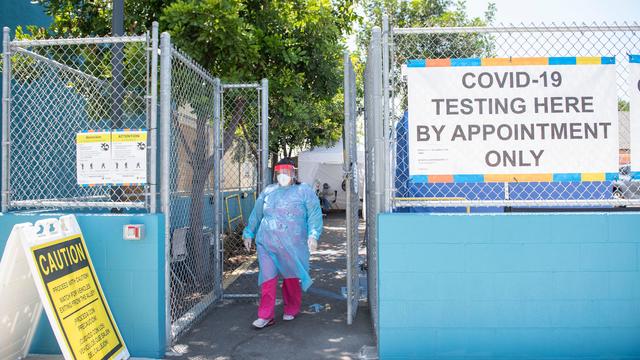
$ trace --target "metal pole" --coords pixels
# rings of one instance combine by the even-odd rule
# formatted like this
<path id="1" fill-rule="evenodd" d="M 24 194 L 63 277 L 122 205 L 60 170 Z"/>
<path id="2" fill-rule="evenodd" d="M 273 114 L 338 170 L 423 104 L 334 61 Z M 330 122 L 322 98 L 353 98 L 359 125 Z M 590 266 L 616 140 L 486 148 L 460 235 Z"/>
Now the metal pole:
<path id="1" fill-rule="evenodd" d="M 222 222 L 222 209 L 221 174 L 221 159 L 222 153 L 221 132 L 221 93 L 222 89 L 219 78 L 214 79 L 214 120 L 213 124 L 214 128 L 214 163 L 213 167 L 214 175 L 214 215 L 215 219 L 214 228 L 214 287 L 217 300 L 223 297 L 222 281 L 223 272 L 222 265 L 221 240 Z"/>
<path id="2" fill-rule="evenodd" d="M 226 180 L 222 178 L 225 174 L 225 139 L 224 123 L 225 115 L 225 86 L 221 83 L 219 94 L 219 105 L 220 123 L 218 131 L 220 135 L 218 138 L 220 143 L 219 152 L 219 183 L 220 191 L 219 200 L 220 198 L 219 207 L 219 214 L 217 224 L 219 228 L 218 234 L 219 240 L 219 250 L 218 255 L 220 259 L 219 265 L 221 269 L 219 273 L 221 278 L 223 277 L 224 273 L 225 244 L 222 240 L 222 234 L 224 231 L 224 210 L 223 206 L 224 196 L 224 192 L 228 189 L 223 187 L 222 181 Z M 219 287 L 220 293 L 220 299 L 225 298 L 224 288 L 221 280 Z"/>
<path id="3" fill-rule="evenodd" d="M 353 228 L 352 189 L 351 183 L 353 180 L 352 168 L 353 164 L 352 153 L 352 127 L 353 116 L 351 104 L 352 100 L 351 66 L 351 61 L 349 52 L 345 50 L 343 59 L 344 69 L 344 114 L 343 137 L 343 165 L 344 177 L 346 181 L 346 226 L 347 248 L 347 324 L 351 326 L 357 308 L 354 309 L 353 294 L 355 290 L 353 280 L 353 269 L 352 264 L 354 259 L 353 257 L 358 255 L 353 253 L 353 243 L 355 240 L 353 237 Z"/>
<path id="4" fill-rule="evenodd" d="M 124 0 L 113 0 L 112 5 L 112 36 L 119 36 L 123 35 L 124 31 Z"/>
<path id="5" fill-rule="evenodd" d="M 161 200 L 162 212 L 165 218 L 165 328 L 165 333 L 167 344 L 171 344 L 171 315 L 170 306 L 171 302 L 170 271 L 170 245 L 171 230 L 170 217 L 170 136 L 171 126 L 170 122 L 171 100 L 171 50 L 170 35 L 164 31 L 161 36 L 160 91 L 160 120 L 161 142 Z"/>
<path id="6" fill-rule="evenodd" d="M 149 190 L 150 194 L 149 211 L 151 213 L 156 213 L 157 209 L 157 152 L 158 154 L 157 139 L 158 134 L 157 127 L 157 86 L 158 48 L 158 22 L 152 22 L 152 34 L 151 38 L 152 42 L 151 53 L 151 87 L 150 110 L 149 137 L 150 137 L 149 156 Z"/>
<path id="7" fill-rule="evenodd" d="M 261 152 L 261 188 L 258 190 L 262 191 L 266 186 L 270 184 L 270 178 L 268 172 L 269 148 L 269 122 L 268 115 L 269 107 L 268 103 L 269 97 L 269 90 L 268 79 L 262 79 L 261 83 L 262 87 L 261 96 L 262 96 L 261 117 L 261 143 L 262 147 Z"/>
<path id="8" fill-rule="evenodd" d="M 113 43 L 111 49 L 112 54 L 111 63 L 111 73 L 112 77 L 111 84 L 111 125 L 113 129 L 120 129 L 124 127 L 123 121 L 124 115 L 123 107 L 124 105 L 124 94 L 126 90 L 123 86 L 124 82 L 124 68 L 123 64 L 124 56 L 124 44 L 120 43 Z M 124 0 L 113 0 L 112 5 L 112 36 L 116 37 L 124 35 Z M 111 202 L 121 202 L 124 195 L 124 187 L 114 185 L 111 189 Z M 121 208 L 112 208 L 112 212 L 122 212 Z"/>
<path id="9" fill-rule="evenodd" d="M 2 134 L 1 138 L 2 144 L 1 150 L 2 155 L 0 192 L 1 192 L 1 205 L 0 209 L 2 213 L 8 212 L 10 186 L 9 188 L 9 153 L 10 149 L 9 142 L 9 129 L 10 107 L 10 98 L 11 100 L 10 88 L 11 74 L 10 76 L 11 65 L 10 42 L 9 27 L 3 27 L 3 61 L 2 84 Z"/>
<path id="10" fill-rule="evenodd" d="M 390 144 L 391 140 L 390 115 L 390 98 L 389 75 L 389 22 L 388 15 L 383 15 L 382 44 L 382 59 L 383 103 L 383 122 L 384 156 L 384 173 L 385 173 L 383 210 L 386 212 L 390 210 L 391 206 L 392 171 L 391 160 L 391 148 Z"/>
<path id="11" fill-rule="evenodd" d="M 381 32 L 380 28 L 376 27 L 372 31 L 372 49 L 370 62 L 372 66 L 373 90 L 374 99 L 373 104 L 374 109 L 372 118 L 374 134 L 374 166 L 375 188 L 375 210 L 373 216 L 378 216 L 376 215 L 384 210 L 384 193 L 385 189 L 384 184 L 385 175 L 384 170 L 384 164 L 385 156 L 384 152 L 383 121 L 383 106 L 384 98 L 382 82 L 383 82 L 382 69 L 381 38 Z"/>

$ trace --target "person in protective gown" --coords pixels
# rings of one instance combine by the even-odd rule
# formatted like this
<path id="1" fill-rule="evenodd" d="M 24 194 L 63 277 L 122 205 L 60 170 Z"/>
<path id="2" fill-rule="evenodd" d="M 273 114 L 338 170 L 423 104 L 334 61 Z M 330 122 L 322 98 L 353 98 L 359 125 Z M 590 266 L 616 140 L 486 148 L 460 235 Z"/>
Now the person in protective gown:
<path id="1" fill-rule="evenodd" d="M 315 251 L 322 231 L 322 215 L 318 197 L 309 185 L 300 183 L 296 181 L 294 162 L 290 159 L 283 159 L 274 167 L 274 173 L 277 183 L 267 186 L 258 197 L 243 234 L 245 248 L 249 251 L 254 237 L 256 245 L 260 270 L 259 275 L 259 284 L 261 288 L 261 295 L 257 318 L 253 323 L 254 328 L 262 328 L 274 324 L 276 293 L 279 275 L 283 278 L 282 289 L 284 308 L 283 320 L 293 320 L 300 310 L 302 290 L 306 291 L 313 284 L 309 272 L 309 259 L 310 251 Z"/>

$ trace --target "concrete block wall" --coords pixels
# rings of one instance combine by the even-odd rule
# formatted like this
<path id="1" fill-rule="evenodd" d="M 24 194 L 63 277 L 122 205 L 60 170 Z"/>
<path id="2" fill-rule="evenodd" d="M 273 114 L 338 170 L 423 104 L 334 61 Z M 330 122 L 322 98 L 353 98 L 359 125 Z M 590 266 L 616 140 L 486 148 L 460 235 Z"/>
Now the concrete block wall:
<path id="1" fill-rule="evenodd" d="M 381 214 L 379 218 L 379 297 L 380 321 L 379 350 L 382 359 L 525 358 L 640 358 L 640 213 L 581 214 L 498 214 L 494 215 L 432 214 Z"/>
<path id="2" fill-rule="evenodd" d="M 164 240 L 164 219 L 162 215 L 141 214 L 137 215 L 127 214 L 77 214 L 76 216 L 81 227 L 91 258 L 105 295 L 123 338 L 132 356 L 150 358 L 163 358 L 166 350 L 165 329 Z M 59 354 L 60 350 L 47 319 L 45 315 L 43 315 L 33 340 L 30 352 L 36 354 Z M 43 218 L 60 216 L 61 214 L 28 215 L 27 214 L 0 214 L 0 254 L 2 254 L 13 225 L 26 222 L 34 222 Z M 125 224 L 144 224 L 146 233 L 145 238 L 139 241 L 126 241 L 122 239 L 122 229 Z"/>

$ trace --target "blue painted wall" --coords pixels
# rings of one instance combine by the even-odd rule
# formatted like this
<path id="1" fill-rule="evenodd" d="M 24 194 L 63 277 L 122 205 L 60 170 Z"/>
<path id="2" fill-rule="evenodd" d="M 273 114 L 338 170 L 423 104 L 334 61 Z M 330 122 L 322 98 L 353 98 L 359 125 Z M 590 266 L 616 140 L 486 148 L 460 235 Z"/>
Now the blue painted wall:
<path id="1" fill-rule="evenodd" d="M 380 214 L 379 219 L 379 350 L 382 359 L 537 358 L 640 358 L 640 213 L 576 214 L 496 214 L 492 215 L 432 214 Z"/>
<path id="2" fill-rule="evenodd" d="M 81 214 L 76 216 L 83 232 L 87 246 L 110 307 L 130 353 L 136 357 L 163 358 L 166 346 L 165 336 L 164 267 L 164 217 L 160 215 L 141 214 L 137 215 L 99 215 Z M 60 352 L 52 331 L 44 315 L 32 343 L 31 353 L 54 354 Z M 12 214 L 0 214 L 0 253 L 1 255 L 14 223 L 33 222 L 45 217 L 59 216 L 62 214 L 31 215 Z M 142 241 L 126 241 L 122 239 L 122 227 L 126 224 L 144 224 L 146 235 Z"/>
<path id="3" fill-rule="evenodd" d="M 11 39 L 13 39 L 15 34 L 15 30 L 17 26 L 22 26 L 25 31 L 27 25 L 34 25 L 42 27 L 48 27 L 52 22 L 51 18 L 44 13 L 44 8 L 39 4 L 32 4 L 27 0 L 0 0 L 0 30 L 6 26 L 10 28 L 11 32 Z M 2 89 L 0 85 L 0 99 L 2 96 Z M 0 67 L 0 77 L 2 73 L 2 67 Z M 0 155 L 2 151 L 0 147 Z"/>

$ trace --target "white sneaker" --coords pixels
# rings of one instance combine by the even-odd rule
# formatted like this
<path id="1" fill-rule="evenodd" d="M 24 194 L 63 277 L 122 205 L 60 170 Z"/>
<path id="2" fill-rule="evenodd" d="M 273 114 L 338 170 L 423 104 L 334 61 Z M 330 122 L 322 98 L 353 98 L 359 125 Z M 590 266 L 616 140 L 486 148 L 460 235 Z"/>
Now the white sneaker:
<path id="1" fill-rule="evenodd" d="M 288 321 L 294 320 L 295 318 L 295 316 L 286 314 L 283 315 L 283 320 Z"/>
<path id="2" fill-rule="evenodd" d="M 256 328 L 261 329 L 274 324 L 275 323 L 274 319 L 266 319 L 258 318 L 251 324 Z"/>

